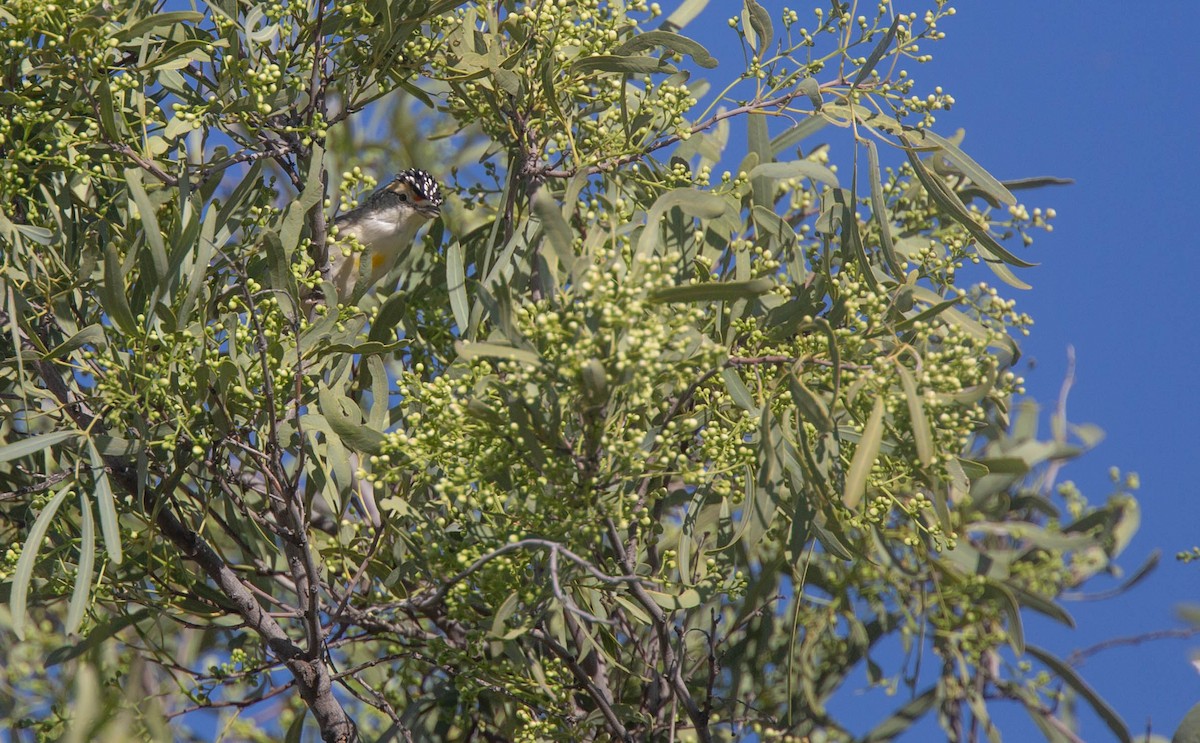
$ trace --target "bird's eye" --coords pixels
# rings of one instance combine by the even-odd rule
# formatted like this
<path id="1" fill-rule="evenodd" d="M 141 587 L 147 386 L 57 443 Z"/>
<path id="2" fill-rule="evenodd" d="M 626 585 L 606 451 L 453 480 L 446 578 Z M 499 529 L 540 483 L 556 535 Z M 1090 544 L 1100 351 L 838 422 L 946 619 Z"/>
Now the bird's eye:
<path id="1" fill-rule="evenodd" d="M 398 194 L 400 201 L 404 202 L 408 202 L 409 198 L 408 194 L 402 192 Z"/>

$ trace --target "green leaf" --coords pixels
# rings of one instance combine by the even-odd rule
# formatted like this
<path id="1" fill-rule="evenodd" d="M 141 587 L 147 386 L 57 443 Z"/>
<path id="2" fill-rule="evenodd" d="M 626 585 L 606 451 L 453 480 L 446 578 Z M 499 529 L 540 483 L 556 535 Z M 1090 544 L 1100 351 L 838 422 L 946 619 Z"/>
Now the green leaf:
<path id="1" fill-rule="evenodd" d="M 879 282 L 875 275 L 874 267 L 866 253 L 858 227 L 858 220 L 856 216 L 856 201 L 857 177 L 856 172 L 852 179 L 852 187 L 850 191 L 839 189 L 832 189 L 830 193 L 834 202 L 842 211 L 841 230 L 841 248 L 847 264 L 853 261 L 860 265 L 862 278 L 872 291 L 879 291 Z"/>
<path id="2" fill-rule="evenodd" d="M 650 301 L 657 303 L 679 303 L 713 301 L 728 301 L 753 298 L 770 292 L 776 285 L 772 279 L 763 277 L 756 279 L 741 281 L 716 281 L 670 287 L 656 290 L 650 294 Z"/>
<path id="3" fill-rule="evenodd" d="M 707 5 L 710 0 L 684 0 L 663 22 L 661 28 L 665 30 L 676 31 L 685 27 L 701 13 Z"/>
<path id="4" fill-rule="evenodd" d="M 96 546 L 94 520 L 86 490 L 80 489 L 81 537 L 79 552 L 79 560 L 76 572 L 74 585 L 63 629 L 67 635 L 77 634 L 82 624 L 90 595 L 91 582 L 93 577 Z"/>
<path id="5" fill-rule="evenodd" d="M 571 65 L 571 73 L 576 74 L 585 74 L 593 72 L 617 72 L 630 74 L 673 73 L 677 71 L 675 67 L 657 58 L 645 56 L 596 55 L 579 59 Z"/>
<path id="6" fill-rule="evenodd" d="M 959 198 L 940 177 L 929 172 L 925 165 L 916 154 L 909 140 L 902 135 L 901 140 L 906 146 L 906 154 L 919 180 L 933 200 L 956 221 L 963 225 L 976 240 L 976 248 L 985 260 L 992 261 L 1000 260 L 1018 267 L 1031 267 L 1037 265 L 1018 258 L 1003 247 L 990 233 L 986 227 L 978 223 Z M 1029 288 L 1022 284 L 1019 288 Z"/>
<path id="7" fill-rule="evenodd" d="M 805 77 L 800 80 L 796 86 L 797 91 L 806 95 L 817 112 L 823 107 L 823 99 L 820 85 L 813 77 Z"/>
<path id="8" fill-rule="evenodd" d="M 165 35 L 161 32 L 168 31 L 177 25 L 189 25 L 198 23 L 204 19 L 204 14 L 196 11 L 170 11 L 152 13 L 121 29 L 115 36 L 119 41 L 135 41 L 146 35 Z"/>
<path id="9" fill-rule="evenodd" d="M 773 40 L 773 27 L 770 15 L 756 0 L 744 0 L 743 19 L 754 33 L 748 34 L 751 45 L 755 50 L 760 58 Z"/>
<path id="10" fill-rule="evenodd" d="M 859 743 L 889 743 L 901 735 L 907 730 L 933 707 L 938 698 L 937 686 L 934 686 L 913 698 L 880 723 L 862 738 Z"/>
<path id="11" fill-rule="evenodd" d="M 119 565 L 123 560 L 123 552 L 116 508 L 116 499 L 112 489 L 105 463 L 94 443 L 88 438 L 88 447 L 95 483 L 97 502 L 100 517 L 101 529 L 106 549 L 112 562 Z"/>
<path id="12" fill-rule="evenodd" d="M 1011 206 L 1016 205 L 1017 201 L 1011 191 L 989 173 L 952 142 L 930 130 L 926 129 L 923 133 L 925 140 L 933 143 L 944 156 L 957 166 L 961 173 L 969 178 L 975 184 L 1001 203 Z"/>
<path id="13" fill-rule="evenodd" d="M 560 263 L 568 272 L 574 281 L 578 279 L 577 272 L 581 259 L 577 256 L 573 247 L 574 237 L 558 206 L 545 190 L 538 192 L 533 201 L 533 211 L 540 221 L 545 235 Z"/>
<path id="14" fill-rule="evenodd" d="M 753 171 L 759 167 L 758 163 L 770 163 L 772 159 L 770 148 L 770 139 L 766 116 L 752 115 L 746 121 L 748 145 L 748 154 L 737 170 L 742 171 Z M 758 175 L 750 178 L 751 187 L 752 205 L 772 210 L 776 197 L 774 185 L 766 175 Z M 736 278 L 745 278 L 743 275 Z"/>
<path id="15" fill-rule="evenodd" d="M 903 278 L 903 270 L 896 254 L 891 234 L 891 225 L 881 181 L 881 171 L 876 144 L 871 138 L 863 138 L 868 154 L 868 169 L 872 207 L 872 215 L 879 228 L 880 238 L 880 244 L 884 257 L 893 276 L 897 278 Z"/>
<path id="16" fill-rule="evenodd" d="M 384 435 L 380 432 L 369 428 L 362 424 L 361 412 L 358 407 L 352 400 L 322 384 L 318 388 L 318 401 L 321 415 L 328 423 L 330 428 L 347 445 L 354 450 L 370 454 L 378 453 L 384 441 Z"/>
<path id="17" fill-rule="evenodd" d="M 612 599 L 622 606 L 630 619 L 641 625 L 649 626 L 654 624 L 652 619 L 645 609 L 635 602 L 620 594 L 612 594 Z"/>
<path id="18" fill-rule="evenodd" d="M 625 56 L 648 49 L 660 46 L 680 55 L 690 56 L 697 65 L 706 69 L 712 69 L 718 66 L 717 60 L 713 58 L 705 47 L 694 40 L 673 32 L 664 30 L 652 30 L 634 36 L 613 50 L 616 55 Z"/>
<path id="19" fill-rule="evenodd" d="M 466 290 L 466 276 L 465 263 L 461 243 L 455 239 L 448 247 L 446 253 L 446 278 L 450 304 L 456 325 L 460 329 L 465 329 L 469 322 L 469 305 Z"/>
<path id="20" fill-rule="evenodd" d="M 931 464 L 934 452 L 931 430 L 924 409 L 922 399 L 917 389 L 915 380 L 911 372 L 897 360 L 896 366 L 907 401 L 914 439 L 920 461 L 923 467 Z"/>
<path id="21" fill-rule="evenodd" d="M 665 593 L 646 589 L 646 592 L 654 602 L 664 609 L 669 611 L 684 610 L 694 608 L 700 604 L 701 600 L 700 594 L 694 589 L 689 588 L 677 595 Z"/>
<path id="22" fill-rule="evenodd" d="M 990 474 L 989 468 L 983 463 L 972 460 L 959 457 L 955 459 L 962 469 L 965 475 L 971 480 L 978 480 Z"/>
<path id="23" fill-rule="evenodd" d="M 1197 743 L 1200 739 L 1200 703 L 1197 703 L 1189 710 L 1176 730 L 1171 740 L 1171 743 Z"/>
<path id="24" fill-rule="evenodd" d="M 1076 626 L 1075 621 L 1067 611 L 1052 600 L 1033 592 L 1024 589 L 1008 580 L 1004 580 L 1004 585 L 1020 604 L 1057 621 L 1071 628 Z"/>
<path id="25" fill-rule="evenodd" d="M 495 343 L 483 342 L 459 342 L 456 346 L 460 357 L 466 360 L 471 360 L 481 358 L 497 358 L 515 361 L 525 364 L 536 365 L 542 363 L 539 355 L 533 351 Z"/>
<path id="26" fill-rule="evenodd" d="M 292 255 L 299 244 L 308 213 L 324 196 L 324 186 L 322 162 L 324 151 L 320 145 L 314 144 L 309 168 L 303 190 L 288 206 L 283 218 L 279 233 L 285 261 L 290 261 Z"/>
<path id="27" fill-rule="evenodd" d="M 142 608 L 131 614 L 117 616 L 98 626 L 82 642 L 57 648 L 49 653 L 46 658 L 46 666 L 51 667 L 73 659 L 97 647 L 126 628 L 141 621 L 158 615 L 156 611 L 148 608 Z"/>
<path id="28" fill-rule="evenodd" d="M 806 386 L 803 380 L 797 372 L 788 376 L 789 387 L 793 403 L 800 413 L 803 420 L 813 425 L 819 431 L 825 433 L 833 431 L 833 423 L 828 407 L 825 402 Z M 802 431 L 800 435 L 804 435 Z"/>
<path id="29" fill-rule="evenodd" d="M 1025 643 L 1022 619 L 1020 615 L 1020 608 L 1015 597 L 1006 585 L 990 580 L 985 587 L 985 592 L 999 598 L 1000 607 L 1007 617 L 1006 628 L 1010 644 L 1018 656 L 1025 653 Z"/>
<path id="30" fill-rule="evenodd" d="M 1049 652 L 1036 646 L 1030 645 L 1025 649 L 1089 702 L 1095 712 L 1122 743 L 1130 743 L 1131 737 L 1126 725 L 1114 709 L 1067 664 Z"/>
<path id="31" fill-rule="evenodd" d="M 881 446 L 883 429 L 882 419 L 885 411 L 884 398 L 881 394 L 876 399 L 873 410 L 864 428 L 863 433 L 853 457 L 846 477 L 843 501 L 847 508 L 854 510 L 858 505 L 864 495 L 868 476 L 876 460 Z"/>
<path id="32" fill-rule="evenodd" d="M 773 138 L 770 143 L 772 154 L 777 155 L 792 148 L 827 125 L 830 121 L 826 117 L 814 114 L 802 120 L 797 124 Z"/>
<path id="33" fill-rule="evenodd" d="M 106 340 L 103 328 L 100 324 L 92 324 L 79 331 L 70 338 L 46 354 L 42 359 L 48 361 L 66 357 L 76 350 L 85 345 L 100 347 L 104 345 Z"/>
<path id="34" fill-rule="evenodd" d="M 33 454 L 79 435 L 77 431 L 69 430 L 65 431 L 57 431 L 28 437 L 6 445 L 0 446 L 0 462 L 9 461 Z"/>
<path id="35" fill-rule="evenodd" d="M 775 162 L 763 163 L 756 166 L 748 173 L 749 178 L 766 177 L 781 179 L 798 178 L 808 178 L 828 185 L 837 188 L 839 184 L 837 176 L 827 167 L 815 162 L 804 160 L 794 160 L 786 162 Z"/>
<path id="36" fill-rule="evenodd" d="M 728 204 L 723 197 L 689 188 L 680 188 L 665 193 L 655 201 L 648 213 L 646 225 L 639 238 L 633 261 L 633 274 L 640 274 L 642 259 L 651 257 L 661 243 L 661 234 L 660 225 L 668 211 L 677 207 L 687 214 L 706 219 L 715 219 L 724 215 Z"/>
<path id="37" fill-rule="evenodd" d="M 110 242 L 105 246 L 104 281 L 96 288 L 102 307 L 112 322 L 126 334 L 133 335 L 137 333 L 136 323 L 128 302 L 126 293 L 125 274 L 114 243 Z"/>
<path id="38" fill-rule="evenodd" d="M 131 195 L 137 207 L 150 252 L 151 263 L 154 273 L 153 279 L 156 285 L 167 277 L 169 264 L 162 232 L 157 217 L 157 211 L 150 199 L 143 181 L 144 174 L 141 168 L 135 167 L 125 169 L 125 180 Z"/>
<path id="39" fill-rule="evenodd" d="M 264 165 L 264 159 L 259 159 L 252 164 L 225 201 L 221 205 L 216 218 L 215 242 L 222 245 L 232 233 L 228 225 L 237 218 L 242 216 L 248 208 L 247 203 L 262 187 L 262 172 Z"/>
<path id="40" fill-rule="evenodd" d="M 26 534 L 20 556 L 13 574 L 10 601 L 10 610 L 12 617 L 12 630 L 20 640 L 24 640 L 24 626 L 26 619 L 27 598 L 38 553 L 49 526 L 58 509 L 71 490 L 70 483 L 59 489 L 43 508 Z"/>
<path id="41" fill-rule="evenodd" d="M 863 82 L 890 48 L 897 35 L 900 18 L 896 17 L 884 36 L 875 46 L 860 69 L 851 86 L 856 87 Z"/>
<path id="42" fill-rule="evenodd" d="M 735 369 L 727 368 L 722 371 L 721 375 L 734 402 L 744 410 L 758 413 L 758 408 L 752 394 Z"/>

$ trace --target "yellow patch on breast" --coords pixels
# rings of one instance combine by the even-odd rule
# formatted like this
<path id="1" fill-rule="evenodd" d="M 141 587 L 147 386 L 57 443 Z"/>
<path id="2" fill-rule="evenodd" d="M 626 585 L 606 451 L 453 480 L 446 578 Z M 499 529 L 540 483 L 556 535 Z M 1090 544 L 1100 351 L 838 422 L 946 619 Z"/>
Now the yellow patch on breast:
<path id="1" fill-rule="evenodd" d="M 384 264 L 385 258 L 384 256 L 377 252 L 371 256 L 371 264 L 373 271 L 379 269 Z"/>

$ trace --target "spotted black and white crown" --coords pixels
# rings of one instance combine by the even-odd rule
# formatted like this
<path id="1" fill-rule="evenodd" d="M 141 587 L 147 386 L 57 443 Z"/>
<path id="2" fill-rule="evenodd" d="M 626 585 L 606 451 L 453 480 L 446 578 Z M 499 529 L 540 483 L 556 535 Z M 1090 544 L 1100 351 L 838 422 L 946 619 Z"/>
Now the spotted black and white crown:
<path id="1" fill-rule="evenodd" d="M 425 170 L 413 168 L 401 171 L 394 177 L 393 184 L 400 182 L 407 183 L 417 196 L 434 206 L 440 207 L 443 202 L 443 197 L 437 181 Z"/>

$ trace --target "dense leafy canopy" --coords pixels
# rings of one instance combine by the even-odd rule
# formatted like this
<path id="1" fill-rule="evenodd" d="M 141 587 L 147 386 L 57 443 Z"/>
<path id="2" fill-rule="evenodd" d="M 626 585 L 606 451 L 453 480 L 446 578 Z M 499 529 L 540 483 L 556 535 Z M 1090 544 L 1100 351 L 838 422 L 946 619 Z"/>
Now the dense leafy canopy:
<path id="1" fill-rule="evenodd" d="M 935 125 L 952 96 L 919 87 L 905 67 L 926 61 L 951 7 L 883 2 L 861 17 L 837 1 L 807 17 L 746 0 L 729 20 L 729 47 L 710 51 L 683 34 L 707 3 L 687 0 L 667 15 L 645 0 L 352 2 L 326 5 L 214 0 L 167 12 L 160 2 L 10 1 L 0 11 L 0 345 L 0 532 L 11 545 L 0 568 L 5 664 L 0 705 L 15 726 L 80 740 L 230 736 L 468 740 L 713 739 L 886 740 L 928 715 L 954 740 L 995 736 L 990 701 L 1017 700 L 1051 740 L 1072 740 L 1064 696 L 1081 695 L 1122 739 L 1124 724 L 1068 665 L 1025 640 L 1022 610 L 1072 623 L 1057 598 L 1112 565 L 1138 525 L 1132 480 L 1116 476 L 1109 502 L 1093 507 L 1057 472 L 1100 434 L 1067 424 L 1062 404 L 1045 439 L 1014 367 L 1030 320 L 993 282 L 1020 288 L 1032 231 L 1049 228 L 1054 210 L 1027 209 L 1013 193 L 1059 180 L 997 181 Z M 327 227 L 390 169 L 428 168 L 449 193 L 443 215 L 372 294 L 340 303 L 319 270 L 330 250 L 349 249 Z M 866 723 L 834 713 L 836 697 L 865 684 L 895 695 L 894 715 Z"/>

